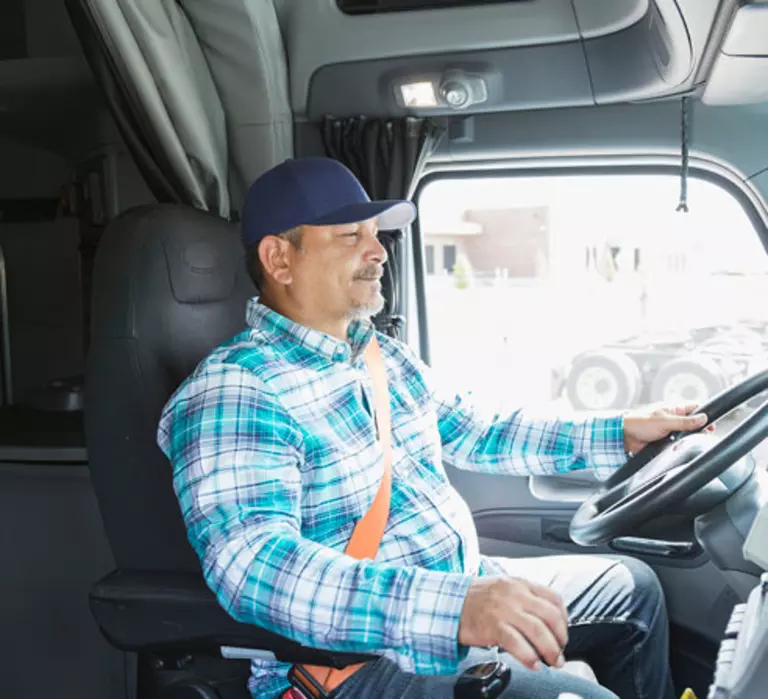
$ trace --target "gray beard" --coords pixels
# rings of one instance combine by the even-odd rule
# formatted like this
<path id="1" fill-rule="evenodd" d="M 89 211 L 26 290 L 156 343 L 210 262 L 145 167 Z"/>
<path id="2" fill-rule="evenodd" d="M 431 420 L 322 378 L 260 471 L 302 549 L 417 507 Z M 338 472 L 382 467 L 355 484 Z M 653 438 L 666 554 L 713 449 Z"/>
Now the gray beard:
<path id="1" fill-rule="evenodd" d="M 385 305 L 384 297 L 380 294 L 378 294 L 375 300 L 369 304 L 352 308 L 349 314 L 349 320 L 354 321 L 367 320 L 381 312 Z"/>

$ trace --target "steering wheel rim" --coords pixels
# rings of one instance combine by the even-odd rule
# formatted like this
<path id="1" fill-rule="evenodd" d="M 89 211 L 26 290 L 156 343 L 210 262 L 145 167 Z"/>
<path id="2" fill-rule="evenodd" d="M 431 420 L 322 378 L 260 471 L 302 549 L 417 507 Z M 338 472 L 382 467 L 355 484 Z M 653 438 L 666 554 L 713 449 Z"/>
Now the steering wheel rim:
<path id="1" fill-rule="evenodd" d="M 663 439 L 649 445 L 632 457 L 585 500 L 572 518 L 569 529 L 570 538 L 581 546 L 594 546 L 606 543 L 618 537 L 630 535 L 637 526 L 656 517 L 669 507 L 685 500 L 721 474 L 758 445 L 768 435 L 768 399 L 762 405 L 727 435 L 684 465 L 675 467 L 627 492 L 626 488 L 633 477 L 667 450 L 687 437 L 702 431 L 705 427 L 692 432 L 676 432 Z M 768 368 L 719 393 L 697 411 L 708 415 L 708 424 L 712 424 L 738 407 L 768 389 Z"/>

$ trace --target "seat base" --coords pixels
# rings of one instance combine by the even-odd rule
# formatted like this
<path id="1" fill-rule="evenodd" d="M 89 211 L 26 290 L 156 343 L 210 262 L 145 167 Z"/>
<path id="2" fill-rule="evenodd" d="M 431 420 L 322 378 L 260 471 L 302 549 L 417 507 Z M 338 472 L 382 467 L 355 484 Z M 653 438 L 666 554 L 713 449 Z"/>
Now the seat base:
<path id="1" fill-rule="evenodd" d="M 177 654 L 148 652 L 130 655 L 135 659 L 134 668 L 137 681 L 136 699 L 252 699 L 247 686 L 250 673 L 250 662 L 227 660 L 205 652 L 195 651 L 187 654 Z"/>
<path id="2" fill-rule="evenodd" d="M 112 645 L 124 651 L 176 653 L 182 654 L 196 650 L 206 651 L 220 657 L 222 647 L 251 649 L 268 652 L 281 661 L 338 668 L 372 659 L 371 656 L 312 649 L 253 625 L 236 621 L 224 611 L 200 575 L 154 572 L 114 571 L 95 585 L 90 594 L 91 611 L 103 634 Z"/>

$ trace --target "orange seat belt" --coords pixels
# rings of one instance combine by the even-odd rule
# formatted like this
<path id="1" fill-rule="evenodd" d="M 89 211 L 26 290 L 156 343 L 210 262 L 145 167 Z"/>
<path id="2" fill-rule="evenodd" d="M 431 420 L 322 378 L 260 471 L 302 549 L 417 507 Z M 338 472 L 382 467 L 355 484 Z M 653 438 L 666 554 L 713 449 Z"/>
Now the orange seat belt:
<path id="1" fill-rule="evenodd" d="M 357 559 L 375 559 L 384 533 L 390 509 L 392 470 L 392 446 L 390 404 L 385 364 L 375 333 L 364 352 L 364 360 L 372 380 L 375 417 L 377 431 L 383 454 L 383 473 L 380 485 L 375 497 L 368 511 L 356 524 L 345 550 L 346 554 Z M 361 668 L 365 664 L 356 664 L 339 669 L 316 666 L 301 666 L 301 670 L 308 674 L 327 692 L 332 691 Z M 308 687 L 306 691 L 313 692 L 317 690 Z"/>

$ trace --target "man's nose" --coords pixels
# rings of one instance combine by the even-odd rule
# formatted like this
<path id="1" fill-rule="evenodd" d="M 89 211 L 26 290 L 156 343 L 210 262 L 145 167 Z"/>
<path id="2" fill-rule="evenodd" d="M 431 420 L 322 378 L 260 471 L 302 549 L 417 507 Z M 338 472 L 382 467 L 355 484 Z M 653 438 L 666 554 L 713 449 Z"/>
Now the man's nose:
<path id="1" fill-rule="evenodd" d="M 383 266 L 387 262 L 388 258 L 387 250 L 380 240 L 377 234 L 372 234 L 369 238 L 369 243 L 365 255 L 365 262 L 375 262 Z"/>

